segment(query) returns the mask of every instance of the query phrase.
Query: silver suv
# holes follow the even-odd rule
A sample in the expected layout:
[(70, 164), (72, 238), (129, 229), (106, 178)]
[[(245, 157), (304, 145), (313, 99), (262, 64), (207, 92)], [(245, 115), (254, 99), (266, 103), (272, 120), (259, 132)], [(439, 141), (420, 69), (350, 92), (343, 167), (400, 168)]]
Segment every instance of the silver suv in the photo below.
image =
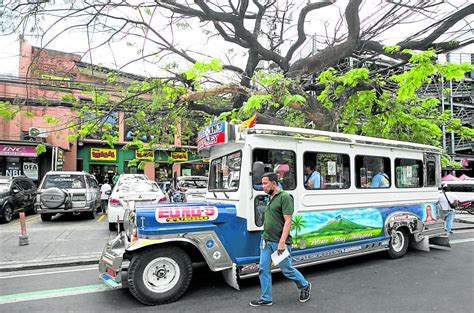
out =
[(61, 172), (50, 171), (44, 177), (38, 189), (36, 201), (35, 205), (38, 213), (40, 213), (42, 221), (50, 221), (56, 213), (63, 213), (86, 214), (89, 219), (94, 219), (96, 210), (100, 207), (101, 203), (100, 192), (99, 186), (94, 176), (88, 173), (82, 172), (65, 171)]

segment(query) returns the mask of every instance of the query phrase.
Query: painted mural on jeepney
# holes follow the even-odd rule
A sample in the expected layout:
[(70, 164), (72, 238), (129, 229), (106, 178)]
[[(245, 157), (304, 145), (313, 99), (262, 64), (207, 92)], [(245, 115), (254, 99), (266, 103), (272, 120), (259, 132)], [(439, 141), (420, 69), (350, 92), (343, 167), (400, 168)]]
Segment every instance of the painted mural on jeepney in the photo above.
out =
[(381, 236), (383, 232), (383, 219), (379, 209), (367, 208), (365, 209), (341, 210), (314, 212), (305, 212), (297, 215), (293, 218), (292, 229), (293, 248), (297, 249), (301, 249), (355, 241), (364, 239), (368, 239)]
[(374, 238), (382, 236), (385, 219), (388, 215), (398, 212), (411, 212), (417, 216), (426, 224), (434, 223), (437, 219), (436, 210), (436, 203), (428, 203), (426, 204), (386, 208), (369, 208), (336, 210), (330, 211), (306, 212), (295, 215), (292, 222), (291, 233), (293, 242), (292, 247), (295, 249), (301, 249), (324, 246), (361, 240)]
[(435, 222), (438, 218), (436, 212), (436, 203), (430, 203), (426, 204), (422, 204), (420, 205), (422, 209), (420, 211), (422, 212), (419, 215), (422, 221), (426, 224), (431, 224)]

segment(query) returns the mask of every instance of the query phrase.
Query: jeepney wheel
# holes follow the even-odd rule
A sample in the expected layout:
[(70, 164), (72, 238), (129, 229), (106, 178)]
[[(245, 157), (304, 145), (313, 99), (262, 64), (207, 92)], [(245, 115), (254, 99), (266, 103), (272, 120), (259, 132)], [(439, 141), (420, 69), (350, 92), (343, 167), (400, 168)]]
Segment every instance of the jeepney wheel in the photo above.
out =
[(389, 245), (389, 249), (388, 253), (391, 258), (394, 259), (400, 258), (404, 256), (408, 250), (409, 240), (406, 230), (403, 229), (399, 227), (391, 237)]
[(192, 264), (188, 255), (182, 250), (176, 247), (158, 247), (158, 248), (146, 250), (134, 256), (129, 266), (127, 278), (130, 290), (137, 300), (146, 305), (155, 305), (167, 303), (175, 301), (182, 296), (189, 286), (192, 276)]

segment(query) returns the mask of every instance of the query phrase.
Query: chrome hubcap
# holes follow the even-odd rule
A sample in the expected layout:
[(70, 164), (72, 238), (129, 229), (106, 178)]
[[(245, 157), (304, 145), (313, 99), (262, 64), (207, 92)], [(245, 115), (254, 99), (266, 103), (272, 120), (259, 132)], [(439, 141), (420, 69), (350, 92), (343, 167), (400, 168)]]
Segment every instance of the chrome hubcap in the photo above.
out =
[(180, 271), (179, 266), (173, 259), (165, 257), (160, 257), (151, 261), (146, 267), (143, 274), (143, 280), (147, 288), (154, 292), (161, 293), (168, 291), (173, 288), (177, 284), (180, 277)]
[(393, 237), (392, 235), (392, 247), (395, 252), (400, 252), (402, 249), (404, 245), (404, 238), (403, 234), (399, 231), (397, 231)]

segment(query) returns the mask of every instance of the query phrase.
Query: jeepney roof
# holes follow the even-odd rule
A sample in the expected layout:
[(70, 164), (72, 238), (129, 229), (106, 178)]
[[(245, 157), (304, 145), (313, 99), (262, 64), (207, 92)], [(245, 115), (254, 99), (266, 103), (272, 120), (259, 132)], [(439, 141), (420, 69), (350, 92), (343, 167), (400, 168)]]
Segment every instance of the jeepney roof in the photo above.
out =
[(441, 149), (434, 146), (401, 141), (356, 135), (347, 134), (325, 131), (281, 126), (261, 124), (257, 124), (253, 127), (246, 130), (248, 135), (266, 135), (287, 136), (304, 139), (327, 141), (345, 142), (350, 144), (373, 145), (389, 146), (391, 147), (403, 149), (414, 149), (436, 153), (440, 153)]

